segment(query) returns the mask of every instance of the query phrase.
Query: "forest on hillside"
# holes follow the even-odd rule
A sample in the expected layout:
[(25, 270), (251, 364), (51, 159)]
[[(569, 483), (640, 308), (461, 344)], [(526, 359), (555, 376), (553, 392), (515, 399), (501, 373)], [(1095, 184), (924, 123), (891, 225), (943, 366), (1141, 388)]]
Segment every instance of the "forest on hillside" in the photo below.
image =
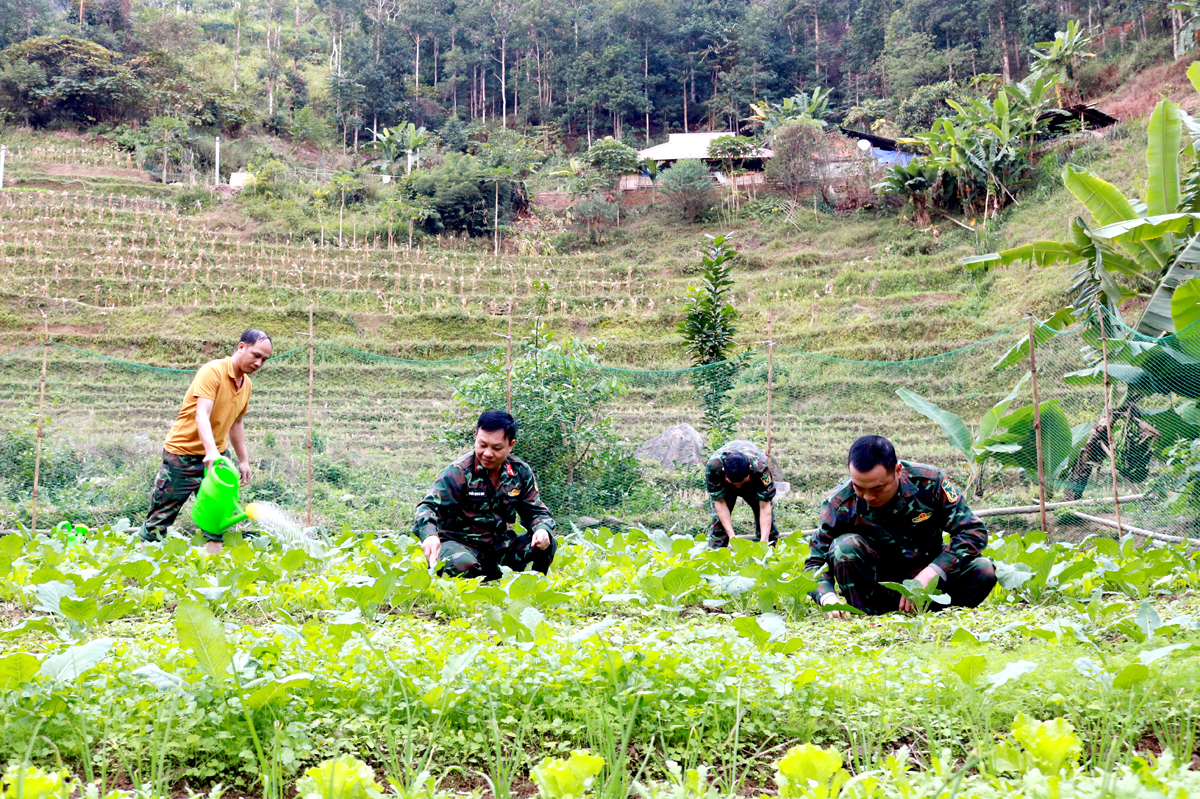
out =
[[(774, 102), (817, 89), (829, 91), (830, 108), (863, 124), (902, 117), (904, 104), (939, 84), (968, 85), (986, 75), (1015, 81), (1030, 71), (1032, 49), (1079, 19), (1094, 51), (1124, 51), (1135, 68), (1178, 55), (1195, 41), (1194, 10), (1183, 4), (1122, 0), (599, 0), (263, 0), (251, 3), (234, 0), (0, 0), (0, 100), (0, 123), (79, 129), (171, 116), (198, 128), (235, 133), (249, 126), (288, 138), (353, 147), (384, 127), (408, 121), (453, 139), (471, 121), (537, 132), (548, 140), (589, 143), (606, 135), (640, 147), (673, 131), (741, 129), (751, 103)], [(1112, 70), (1096, 59), (1082, 64), (1073, 78), (1084, 92), (1103, 90)]]

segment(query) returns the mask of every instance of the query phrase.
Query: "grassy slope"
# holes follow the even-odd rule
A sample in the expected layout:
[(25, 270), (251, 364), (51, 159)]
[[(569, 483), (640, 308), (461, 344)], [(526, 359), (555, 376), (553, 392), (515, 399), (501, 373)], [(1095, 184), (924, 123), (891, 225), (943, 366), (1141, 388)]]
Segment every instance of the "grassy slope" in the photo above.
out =
[[(877, 360), (921, 357), (976, 341), (1019, 320), (1026, 309), (1044, 312), (1061, 303), (1065, 270), (1017, 268), (982, 278), (967, 273), (958, 262), (976, 251), (975, 236), (943, 221), (934, 233), (917, 231), (892, 214), (827, 218), (801, 213), (793, 225), (777, 219), (681, 227), (666, 214), (652, 211), (609, 233), (609, 244), (582, 253), (537, 259), (505, 255), (499, 268), (486, 253), (453, 255), (473, 273), (482, 269), (486, 280), (474, 290), (468, 319), (445, 308), (436, 313), (381, 314), (371, 291), (320, 290), (319, 335), (379, 352), (417, 354), (432, 347), (455, 355), (494, 347), (492, 333), (504, 320), (477, 310), (481, 304), (505, 304), (509, 287), (503, 273), (514, 263), (518, 282), (518, 316), (540, 312), (551, 328), (612, 339), (607, 356), (620, 365), (663, 368), (684, 365), (675, 325), (678, 305), (706, 235), (736, 229), (735, 239), (742, 253), (735, 292), (746, 343), (765, 338), (766, 315), (775, 315), (775, 339), (782, 344), (816, 352)], [(247, 274), (222, 276), (230, 283), (243, 282), (251, 293), (195, 311), (170, 302), (102, 318), (84, 309), (54, 314), (59, 322), (88, 331), (75, 340), (105, 352), (121, 352), (158, 363), (194, 364), (196, 355), (188, 340), (228, 336), (247, 312), (292, 327), (308, 308), (302, 296), (263, 290), (252, 264)], [(1073, 197), (1046, 181), (987, 234), (986, 245), (997, 246), (1064, 235), (1069, 219), (1082, 210)], [(1089, 146), (1084, 154), (1095, 170), (1128, 192), (1140, 189), (1144, 133), (1136, 122), (1124, 130), (1129, 136)], [(106, 176), (88, 179), (48, 173), (62, 170), (17, 163), (10, 174), (19, 187), (161, 195), (170, 189)], [(237, 226), (236, 205), (180, 222), (189, 237), (215, 237), (214, 250), (232, 262), (251, 246)], [(26, 300), (38, 295), (33, 286), (10, 282), (3, 338), (11, 347), (29, 339), (41, 316)], [(462, 274), (431, 265), (439, 256), (435, 251), (412, 264), (395, 264), (397, 256), (356, 254), (346, 273), (376, 268), (378, 275), (436, 272), (438, 280)], [(597, 280), (619, 281), (621, 293), (632, 278), (633, 294), (655, 299), (655, 311), (603, 308), (614, 289), (597, 285)], [(46, 217), (28, 220), (5, 220), (9, 249), (47, 229)], [(150, 327), (168, 341), (154, 347), (129, 342)], [(287, 250), (288, 263), (315, 260), (309, 247)], [(93, 230), (71, 237), (71, 245), (90, 250)], [(4, 278), (18, 278), (23, 271), (19, 259), (6, 264)], [(551, 289), (538, 291), (527, 286), (530, 278), (548, 281)], [(458, 291), (442, 292), (447, 307)], [(346, 233), (359, 218), (347, 214)], [(226, 324), (212, 323), (215, 309)], [(545, 312), (546, 298), (554, 301), (553, 311)]]
[[(36, 341), (45, 307), (56, 341), (144, 363), (187, 368), (220, 354), (248, 323), (273, 331), (279, 352), (303, 344), (309, 299), (317, 298), (316, 335), (349, 347), (419, 359), (456, 357), (495, 348), (508, 325), (503, 310), (516, 279), (517, 327), (536, 314), (554, 331), (607, 339), (603, 363), (645, 369), (687, 366), (674, 325), (706, 235), (733, 229), (742, 255), (736, 271), (741, 340), (748, 348), (765, 339), (767, 315), (774, 316), (774, 339), (787, 347), (846, 358), (880, 361), (920, 358), (968, 345), (1019, 322), (1027, 308), (1044, 315), (1061, 304), (1068, 269), (1020, 267), (977, 277), (959, 264), (976, 250), (1062, 236), (1079, 203), (1047, 178), (994, 225), (983, 242), (947, 221), (933, 231), (918, 231), (894, 214), (830, 217), (801, 213), (795, 221), (739, 219), (734, 224), (686, 227), (659, 210), (635, 216), (610, 233), (607, 245), (572, 255), (491, 258), (487, 252), (426, 250), (416, 254), (292, 247), (247, 237), (235, 202), (194, 218), (118, 207), (85, 209), (76, 203), (13, 192), (0, 207), (5, 257), (0, 262), (0, 344), (5, 352)], [(785, 523), (804, 527), (810, 506), (839, 474), (845, 441), (880, 424), (881, 401), (899, 385), (912, 385), (934, 400), (963, 408), (964, 396), (992, 396), (979, 360), (948, 361), (946, 374), (845, 366), (809, 374), (800, 362), (777, 361), (774, 437), (784, 473), (801, 491)], [(368, 365), (344, 367), (329, 364), (318, 377), (318, 426), (329, 440), (329, 457), (358, 466), (374, 479), (334, 490), (359, 494), (394, 493), (400, 507), (410, 503), (440, 458), (426, 443), (449, 398), (444, 376), (463, 367), (414, 367), (385, 374)], [(119, 441), (148, 454), (173, 411), (181, 377), (114, 377), (114, 371), (80, 363), (52, 366), (52, 397), (57, 397), (58, 432)], [(307, 384), (303, 356), (273, 365), (262, 381), (262, 427), (275, 430), (276, 446), (258, 448), (280, 482), (295, 484)], [(612, 412), (622, 434), (639, 441), (680, 420), (697, 421), (692, 392), (671, 376), (624, 375), (634, 392)], [(1126, 192), (1138, 191), (1145, 134), (1137, 122), (1075, 154)], [(928, 422), (888, 412), (886, 428), (910, 452), (950, 467), (957, 461)], [(739, 432), (751, 436), (763, 430), (765, 370), (761, 362), (749, 372), (739, 403), (745, 414)], [(670, 499), (642, 502), (643, 511), (668, 523), (679, 507), (703, 517), (701, 494), (678, 485)], [(58, 167), (17, 161), (15, 176), (39, 188), (80, 189)], [(27, 407), (36, 393), (36, 363), (6, 380), (6, 408)], [(127, 185), (134, 196), (171, 190), (138, 181)], [(107, 194), (122, 185), (103, 174), (95, 189)], [(404, 474), (383, 491), (376, 472)], [(345, 228), (367, 227), (369, 218), (348, 214)], [(1010, 480), (1001, 484), (1005, 493), (1028, 491)]]

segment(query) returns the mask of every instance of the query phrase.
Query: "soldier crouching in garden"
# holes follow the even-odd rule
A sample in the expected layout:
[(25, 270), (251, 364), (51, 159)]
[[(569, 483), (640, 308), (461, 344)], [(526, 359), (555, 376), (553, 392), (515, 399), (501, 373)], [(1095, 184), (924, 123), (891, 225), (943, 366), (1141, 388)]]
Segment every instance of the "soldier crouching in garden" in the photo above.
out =
[[(232, 356), (209, 362), (199, 369), (190, 385), (180, 410), (164, 444), (163, 460), (153, 485), (149, 510), (139, 533), (141, 539), (148, 542), (160, 540), (174, 522), (187, 499), (197, 492), (206, 470), (218, 459), (230, 443), (236, 454), (241, 483), (244, 487), (251, 479), (251, 468), (247, 451), (243, 421), (251, 393), (251, 376), (271, 357), (272, 345), (270, 337), (262, 330), (250, 329), (242, 334)], [(205, 549), (213, 553), (221, 552), (223, 544), (223, 531), (201, 531), (206, 538)]]
[[(441, 571), (463, 577), (501, 578), (503, 566), (521, 572), (530, 566), (538, 572), (547, 573), (556, 553), (555, 522), (541, 499), (533, 471), (525, 462), (511, 455), (518, 429), (512, 415), (501, 411), (486, 411), (477, 419), (474, 450), (446, 467), (416, 509), (413, 533), (420, 539), (424, 557), (431, 566), (440, 561)], [(528, 532), (517, 537), (511, 526), (517, 516)]]
[[(863, 436), (853, 443), (848, 456), (849, 478), (839, 485), (822, 505), (819, 526), (812, 536), (805, 571), (814, 572), (828, 565), (811, 597), (822, 606), (841, 601), (835, 592), (835, 583), (846, 603), (869, 614), (916, 610), (912, 602), (897, 592), (880, 585), (880, 581), (901, 582), (912, 577), (927, 587), (937, 579), (940, 592), (950, 596), (950, 605), (976, 607), (986, 599), (997, 581), (993, 563), (979, 553), (987, 546), (988, 530), (938, 468), (898, 460), (892, 443), (882, 436)], [(943, 531), (950, 535), (949, 545), (943, 544)], [(827, 615), (839, 617), (844, 614), (834, 611)]]
[(779, 536), (773, 516), (773, 501), (776, 491), (767, 456), (750, 441), (734, 440), (712, 453), (706, 464), (705, 474), (707, 490), (713, 505), (709, 544), (712, 549), (728, 547), (730, 538), (734, 535), (732, 523), (732, 511), (739, 498), (747, 504), (754, 520), (756, 536), (761, 542), (774, 544)]

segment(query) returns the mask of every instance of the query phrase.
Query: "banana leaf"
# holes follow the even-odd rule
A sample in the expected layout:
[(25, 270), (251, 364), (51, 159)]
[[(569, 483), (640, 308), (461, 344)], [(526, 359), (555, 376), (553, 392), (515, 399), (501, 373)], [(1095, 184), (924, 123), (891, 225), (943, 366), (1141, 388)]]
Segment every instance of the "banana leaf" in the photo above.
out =
[(1046, 266), (1065, 261), (1071, 261), (1084, 257), (1081, 248), (1072, 243), (1044, 240), (997, 252), (974, 256), (963, 259), (962, 263), (970, 269), (989, 269), (996, 266), (1006, 266), (1016, 262), (1029, 261), (1039, 266)]
[[(1171, 297), (1171, 315), (1173, 323), (1181, 341), (1185, 338), (1193, 339), (1197, 337), (1190, 334), (1189, 328), (1200, 322), (1200, 273), (1177, 285)], [(1186, 330), (1188, 335), (1183, 335)], [(1199, 353), (1189, 353), (1194, 355)]]
[(1148, 128), (1148, 144), (1146, 155), (1148, 174), (1146, 202), (1150, 216), (1174, 213), (1179, 203), (1179, 180), (1178, 161), (1183, 135), (1183, 125), (1178, 104), (1168, 100), (1162, 100), (1156, 106), (1150, 118)]
[[(1069, 163), (1063, 170), (1063, 183), (1085, 206), (1102, 230), (1106, 226), (1137, 219), (1142, 216), (1131, 202), (1112, 184), (1105, 181), (1087, 169)], [(1145, 267), (1153, 266), (1159, 269), (1165, 268), (1170, 259), (1166, 245), (1160, 241), (1122, 242), (1122, 247)]]
[(1161, 238), (1167, 234), (1177, 234), (1186, 232), (1195, 221), (1200, 219), (1200, 213), (1169, 213), (1141, 218), (1123, 220), (1096, 228), (1091, 231), (1095, 238), (1123, 243), (1139, 243)]
[[(1034, 406), (1026, 406), (1007, 415), (999, 421), (999, 427), (1005, 428), (1005, 432), (989, 437), (983, 444), (995, 460), (1005, 465), (1022, 469), (1032, 477), (1036, 477), (1037, 469), (1036, 434), (1034, 427)], [(1090, 425), (1086, 423), (1079, 425), (1079, 432), (1072, 429), (1057, 399), (1053, 399), (1039, 405), (1042, 434), (1043, 464), (1048, 477), (1053, 478), (1060, 474), (1066, 467)], [(1011, 445), (1018, 445), (1019, 449), (1011, 452)]]
[(973, 459), (972, 448), (974, 441), (969, 429), (961, 418), (952, 412), (944, 410), (909, 390), (901, 388), (896, 391), (897, 395), (908, 405), (938, 424), (949, 440), (951, 446)]

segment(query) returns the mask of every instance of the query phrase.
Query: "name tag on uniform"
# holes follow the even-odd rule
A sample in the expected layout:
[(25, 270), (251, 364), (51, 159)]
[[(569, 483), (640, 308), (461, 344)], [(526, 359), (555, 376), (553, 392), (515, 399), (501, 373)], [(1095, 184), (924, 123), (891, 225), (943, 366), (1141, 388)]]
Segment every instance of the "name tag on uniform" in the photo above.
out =
[(487, 490), (480, 488), (467, 488), (467, 496), (472, 499), (487, 499)]

